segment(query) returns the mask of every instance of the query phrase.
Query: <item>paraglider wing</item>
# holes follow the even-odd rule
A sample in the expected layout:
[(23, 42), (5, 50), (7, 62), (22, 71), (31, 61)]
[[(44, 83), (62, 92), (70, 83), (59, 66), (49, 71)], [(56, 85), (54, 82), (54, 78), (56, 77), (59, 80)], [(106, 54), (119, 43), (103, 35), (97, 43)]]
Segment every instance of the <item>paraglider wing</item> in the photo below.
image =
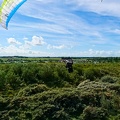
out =
[(0, 8), (0, 22), (3, 28), (4, 27), (6, 30), (8, 28), (8, 24), (10, 20), (15, 13), (23, 3), (27, 1), (28, 0), (4, 0)]

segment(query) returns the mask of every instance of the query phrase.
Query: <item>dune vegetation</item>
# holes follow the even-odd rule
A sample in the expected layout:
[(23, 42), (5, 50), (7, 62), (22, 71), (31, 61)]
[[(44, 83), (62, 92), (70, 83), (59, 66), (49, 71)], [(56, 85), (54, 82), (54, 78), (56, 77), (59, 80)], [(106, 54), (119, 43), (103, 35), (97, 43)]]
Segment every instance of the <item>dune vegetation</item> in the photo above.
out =
[(28, 63), (7, 63), (9, 64), (1, 63), (0, 66), (0, 120), (120, 120), (120, 62), (93, 63), (77, 63), (73, 64), (73, 72), (69, 73), (66, 68), (64, 63), (54, 62), (48, 62), (44, 63), (36, 62), (32, 62)]

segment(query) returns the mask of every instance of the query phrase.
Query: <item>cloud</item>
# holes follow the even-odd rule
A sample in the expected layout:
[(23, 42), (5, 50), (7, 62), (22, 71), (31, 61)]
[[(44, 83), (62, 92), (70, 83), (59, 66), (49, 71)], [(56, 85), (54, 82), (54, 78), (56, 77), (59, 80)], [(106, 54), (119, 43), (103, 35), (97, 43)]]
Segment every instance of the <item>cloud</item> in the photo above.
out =
[[(29, 22), (29, 24), (25, 24), (26, 26), (27, 28), (27, 26), (32, 28), (43, 29), (41, 30), (46, 31), (63, 34), (71, 34), (71, 33), (72, 28), (75, 32), (76, 30), (76, 28), (81, 28), (83, 26), (83, 22), (82, 22), (81, 18), (69, 12), (70, 9), (66, 9), (69, 7), (65, 6), (67, 7), (62, 7), (61, 9), (60, 5), (61, 7), (61, 3), (59, 0), (58, 2), (54, 1), (51, 3), (53, 3), (52, 6), (50, 2), (46, 2), (46, 4), (45, 5), (40, 2), (33, 1), (35, 2), (30, 1), (26, 3), (27, 6), (22, 8), (24, 9), (23, 10), (27, 12), (23, 13), (23, 11), (19, 12), (25, 15), (34, 19), (36, 19), (40, 21), (41, 22), (33, 22), (33, 24)], [(30, 7), (27, 7), (28, 5)], [(38, 8), (39, 6), (39, 10)]]
[(66, 47), (65, 45), (53, 46), (55, 45), (49, 45), (48, 44), (47, 49), (62, 49)]
[[(54, 1), (55, 0), (51, 0), (44, 2), (43, 0), (31, 1), (31, 0), (26, 2), (26, 7), (25, 4), (22, 8), (24, 9), (19, 10), (21, 14), (23, 14), (26, 16), (35, 20), (35, 18), (38, 22), (28, 21), (22, 26), (26, 27), (39, 30), (43, 32), (47, 32), (50, 34), (59, 34), (63, 35), (67, 34), (69, 35), (73, 35), (77, 34), (77, 35), (81, 34), (87, 36), (85, 35), (94, 36), (100, 36), (100, 29), (86, 22), (86, 20), (81, 17), (81, 16), (74, 13), (77, 10), (79, 11), (82, 8), (87, 11), (87, 9), (84, 5), (85, 5), (89, 8), (89, 6), (92, 6), (94, 8), (92, 5), (102, 3), (98, 0), (93, 0), (92, 4), (91, 3), (91, 1), (85, 0), (72, 0), (68, 2), (67, 0), (63, 0), (61, 4), (61, 2), (60, 0)], [(73, 2), (77, 6), (77, 2), (79, 5), (83, 5), (83, 6), (78, 6), (76, 9), (76, 10), (72, 10)], [(67, 4), (72, 4), (71, 6)], [(97, 8), (97, 6), (95, 6), (96, 10)], [(63, 7), (60, 6), (64, 5), (63, 6)], [(22, 12), (25, 11), (27, 12)], [(51, 4), (52, 2), (52, 6)], [(38, 8), (39, 6), (39, 10)], [(27, 7), (28, 6), (30, 7)]]
[(24, 38), (25, 42), (25, 45), (28, 46), (38, 46), (46, 44), (46, 43), (43, 38), (44, 37), (38, 36), (33, 36), (31, 41), (28, 41), (28, 38)]
[(108, 57), (115, 56), (117, 52), (115, 51), (110, 51), (100, 50), (96, 50), (90, 49), (87, 51), (81, 51), (79, 54), (79, 56), (94, 57)]
[[(1, 52), (0, 54), (7, 55), (16, 55), (19, 54), (17, 55), (22, 54), (25, 52), (23, 49), (20, 49), (14, 45), (10, 45), (8, 46), (2, 47), (0, 48)], [(24, 52), (23, 53), (23, 51), (24, 51)]]
[[(37, 56), (52, 56), (50, 57), (55, 56), (53, 57), (57, 56), (55, 57), (64, 56), (79, 57), (112, 57), (110, 56), (115, 57), (117, 56), (120, 57), (120, 50), (116, 51), (104, 50), (95, 50), (91, 49), (84, 51), (79, 51), (81, 52), (77, 51), (78, 52), (72, 51), (71, 53), (69, 52), (63, 52), (61, 53), (60, 51), (56, 51), (59, 53), (57, 55), (56, 52), (49, 52), (47, 49), (46, 53), (45, 51), (36, 50), (25, 48), (24, 49), (18, 46), (18, 47), (14, 45), (10, 45), (8, 46), (4, 46), (6, 47), (0, 46), (0, 56), (16, 56), (14, 55), (19, 56), (34, 56), (32, 57)], [(64, 45), (60, 45), (62, 46), (48, 46), (50, 47), (49, 49), (60, 49), (64, 48)]]
[[(2, 51), (4, 54), (17, 55), (28, 55), (26, 54), (31, 55), (31, 54), (35, 55), (32, 53), (37, 53), (37, 54), (40, 52), (32, 50), (32, 46), (37, 46), (41, 45), (46, 44), (44, 41), (43, 37), (39, 36), (33, 36), (31, 41), (27, 41), (30, 40), (26, 37), (23, 38), (24, 41), (25, 39), (24, 43), (21, 43), (14, 38), (8, 38), (7, 41), (10, 45), (11, 43), (11, 45), (3, 47), (1, 44), (0, 48), (1, 52), (2, 55)], [(14, 45), (18, 45), (18, 47), (16, 46)], [(30, 51), (32, 52), (29, 52)]]
[(73, 9), (80, 10), (89, 11), (104, 15), (109, 15), (120, 17), (119, 10), (120, 12), (120, 6), (119, 8), (120, 1), (116, 0), (104, 0), (102, 3), (101, 0), (91, 0), (93, 1), (89, 0), (70, 0), (72, 1), (66, 0), (66, 3), (71, 5), (72, 7), (73, 5)]
[(23, 48), (18, 46), (18, 47), (14, 45), (11, 45), (3, 47), (1, 45), (0, 50), (1, 51), (0, 54), (0, 56), (31, 56), (35, 57), (38, 56), (36, 57), (43, 56), (52, 56), (53, 53), (49, 53), (48, 51), (46, 52), (44, 52), (37, 50), (28, 49), (24, 47)]
[(33, 36), (32, 39), (31, 44), (34, 45), (41, 45), (45, 44), (43, 37), (39, 36)]
[(26, 37), (24, 37), (23, 40), (28, 40), (28, 38)]
[(20, 45), (21, 43), (14, 38), (8, 38), (7, 40), (9, 44), (16, 44)]
[(110, 30), (107, 32), (111, 32), (116, 34), (120, 34), (120, 29), (113, 29), (115, 30)]

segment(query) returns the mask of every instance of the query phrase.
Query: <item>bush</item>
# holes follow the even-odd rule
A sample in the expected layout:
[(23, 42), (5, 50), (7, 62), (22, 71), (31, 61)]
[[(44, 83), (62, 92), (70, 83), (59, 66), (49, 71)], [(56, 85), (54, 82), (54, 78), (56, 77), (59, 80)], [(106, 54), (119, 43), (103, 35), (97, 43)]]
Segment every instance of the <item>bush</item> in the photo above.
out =
[[(113, 66), (112, 64), (86, 64), (82, 66), (82, 64), (78, 65), (78, 63), (74, 64), (74, 71), (71, 73), (68, 72), (64, 64), (60, 63), (33, 63), (31, 64), (25, 63), (19, 65), (17, 64), (5, 64), (0, 66), (0, 95), (1, 93), (0, 102), (0, 120), (10, 120), (8, 119), (15, 120), (106, 120), (108, 116), (109, 120), (119, 120), (120, 108), (120, 87), (119, 80), (120, 74), (118, 74), (120, 71), (119, 67), (114, 66), (114, 71), (112, 70)], [(106, 77), (101, 77), (106, 74), (110, 75)], [(108, 72), (104, 72), (103, 69), (106, 71)], [(76, 88), (77, 84), (79, 86)], [(110, 77), (115, 76), (117, 77)]]
[(34, 85), (30, 85), (26, 87), (25, 88), (20, 90), (18, 93), (17, 97), (28, 96), (34, 95), (48, 90), (50, 89), (45, 85), (43, 84), (32, 84)]
[(5, 88), (5, 82), (6, 84), (5, 77), (5, 72), (2, 70), (0, 70), (0, 90), (4, 90)]
[(101, 79), (102, 82), (114, 83), (117, 82), (118, 78), (109, 76), (110, 75), (105, 75), (107, 76), (103, 76)]
[(108, 115), (107, 110), (103, 109), (104, 108), (97, 107), (87, 106), (83, 111), (82, 118), (83, 116), (83, 120), (107, 120)]
[(101, 77), (102, 76), (103, 76), (102, 70), (98, 69), (99, 68), (94, 68), (90, 67), (90, 68), (85, 69), (84, 74), (85, 78), (91, 80), (92, 81), (96, 79)]

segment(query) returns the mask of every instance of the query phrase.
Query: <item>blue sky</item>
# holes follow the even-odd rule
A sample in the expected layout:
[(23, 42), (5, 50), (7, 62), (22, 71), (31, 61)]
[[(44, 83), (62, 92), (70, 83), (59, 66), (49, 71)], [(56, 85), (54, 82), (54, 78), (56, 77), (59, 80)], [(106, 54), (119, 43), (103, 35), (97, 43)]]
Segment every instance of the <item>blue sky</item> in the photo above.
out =
[[(0, 26), (0, 56), (14, 56), (12, 55), (39, 57), (43, 56), (58, 57), (64, 56), (77, 57), (108, 57), (115, 56), (120, 57), (120, 0), (103, 0), (103, 2), (100, 0), (27, 0), (19, 9), (14, 15), (9, 23), (7, 30)], [(0, 0), (0, 4), (3, 2)]]

